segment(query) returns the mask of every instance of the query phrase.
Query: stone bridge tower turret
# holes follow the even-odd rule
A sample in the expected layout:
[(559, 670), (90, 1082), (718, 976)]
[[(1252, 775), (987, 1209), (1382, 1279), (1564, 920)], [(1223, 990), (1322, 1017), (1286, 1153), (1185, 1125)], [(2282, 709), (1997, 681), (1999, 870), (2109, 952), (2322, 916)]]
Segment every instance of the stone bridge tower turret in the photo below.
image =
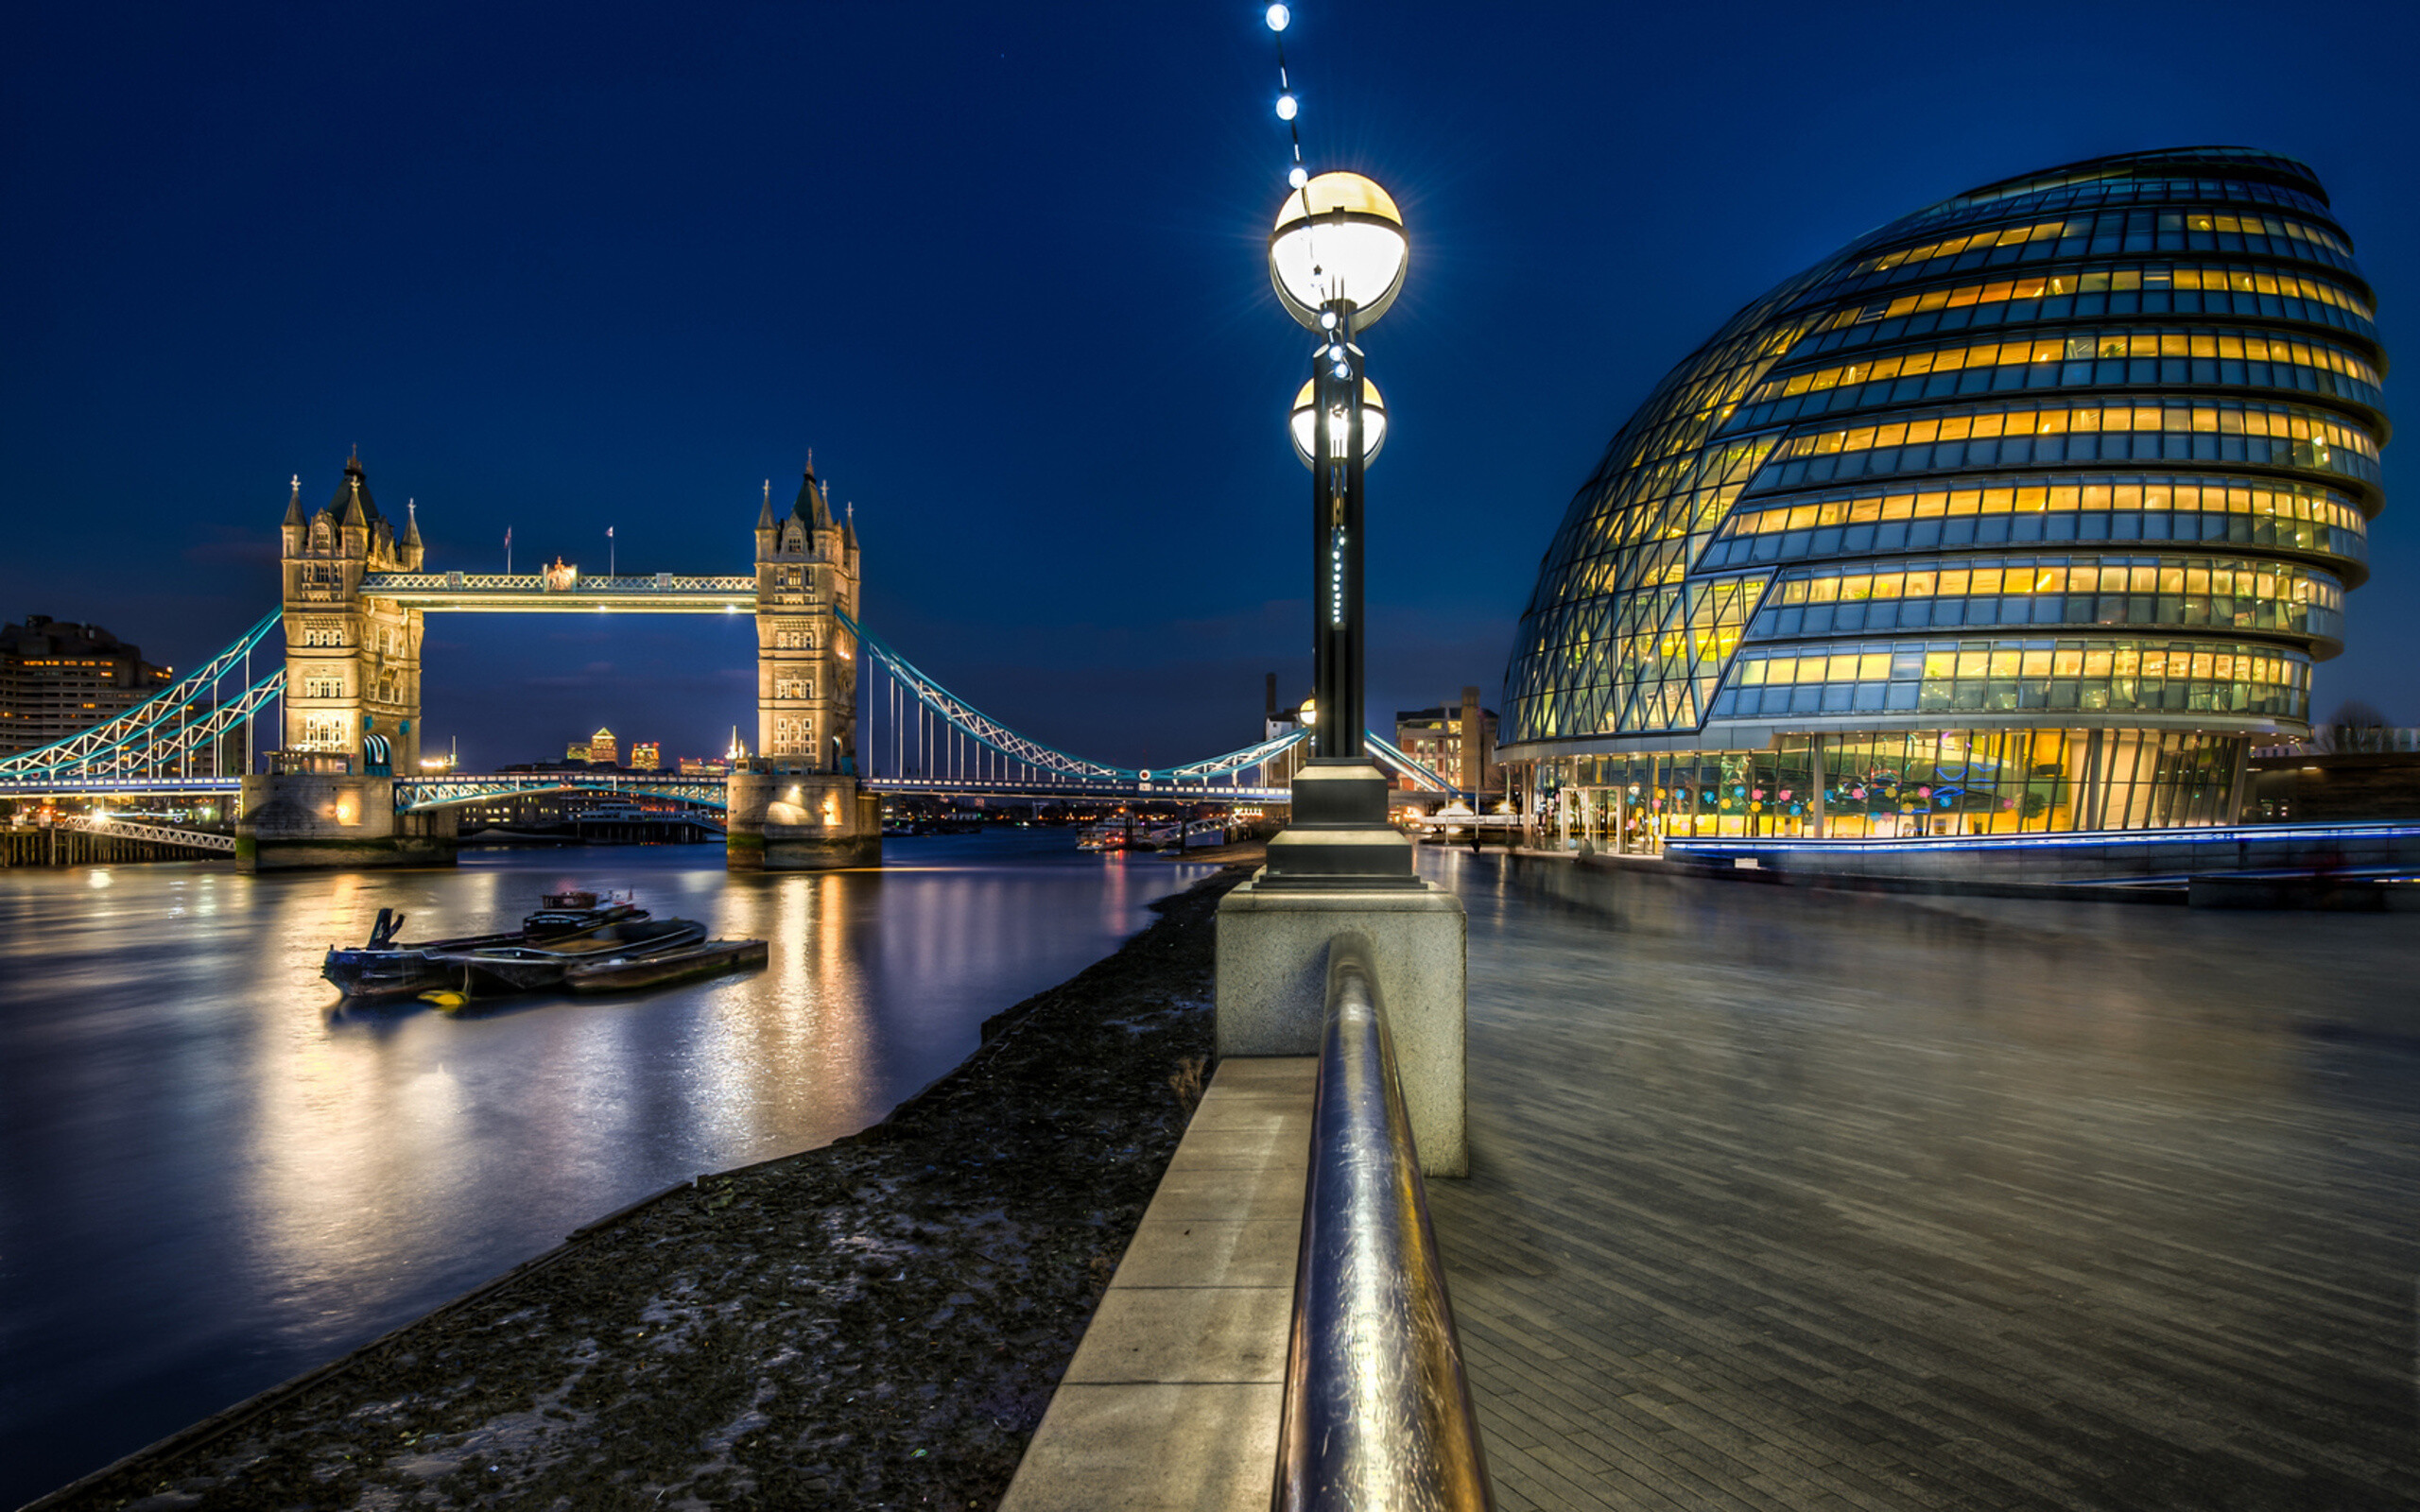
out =
[(759, 701), (758, 754), (770, 770), (838, 775), (855, 771), (856, 647), (834, 612), (837, 608), (855, 621), (858, 613), (858, 549), (852, 523), (837, 522), (810, 460), (791, 509), (777, 517), (770, 506), (769, 483), (755, 530)]
[(354, 772), (415, 771), (419, 755), (421, 610), (364, 593), (364, 578), (371, 574), (418, 571), (424, 551), (415, 520), (399, 540), (375, 505), (357, 455), (347, 459), (343, 478), (327, 507), (305, 517), (297, 478), (282, 527), (284, 627), (286, 643), (284, 747), (342, 757)]
[(728, 865), (735, 870), (801, 869), (877, 865), (881, 858), (879, 798), (863, 787), (856, 765), (856, 644), (838, 616), (859, 614), (859, 552), (852, 521), (835, 520), (825, 487), (815, 476), (811, 456), (791, 509), (777, 516), (771, 507), (769, 482), (755, 530), (759, 703), (757, 755), (732, 773), (727, 784)]

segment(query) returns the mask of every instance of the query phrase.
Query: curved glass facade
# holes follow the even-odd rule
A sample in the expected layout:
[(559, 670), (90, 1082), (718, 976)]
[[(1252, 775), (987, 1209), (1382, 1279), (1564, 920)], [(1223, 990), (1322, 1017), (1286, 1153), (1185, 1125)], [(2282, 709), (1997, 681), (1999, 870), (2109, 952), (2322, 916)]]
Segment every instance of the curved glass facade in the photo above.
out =
[(1506, 677), (1503, 755), (1559, 813), (1558, 827), (1628, 849), (1671, 834), (1958, 833), (2230, 821), (2239, 805), (2244, 752), (2308, 724), (2310, 666), (2342, 648), (2344, 591), (2364, 580), (2387, 431), (2374, 299), (2315, 175), (2293, 161), (2242, 149), (2189, 148), (2094, 160), (1979, 188), (1888, 225), (1753, 302), (1667, 378), (1612, 441), (1548, 547)]

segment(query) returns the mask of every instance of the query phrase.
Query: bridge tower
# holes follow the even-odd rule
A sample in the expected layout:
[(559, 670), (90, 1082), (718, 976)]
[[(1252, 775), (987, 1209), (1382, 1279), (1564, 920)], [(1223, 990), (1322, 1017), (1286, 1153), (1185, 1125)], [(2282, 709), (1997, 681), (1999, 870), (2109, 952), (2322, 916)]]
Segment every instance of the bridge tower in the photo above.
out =
[(399, 538), (374, 503), (357, 455), (347, 460), (342, 481), (326, 507), (305, 516), (297, 478), (282, 526), (283, 615), (286, 658), (282, 742), (285, 751), (317, 758), (302, 771), (292, 762), (243, 776), (236, 840), (238, 867), (250, 870), (451, 864), (456, 854), (452, 814), (398, 816), (393, 803), (393, 775), (416, 771), (420, 750), (422, 609), (363, 593), (365, 574), (418, 572), (424, 554), (415, 520)]
[(342, 479), (328, 506), (305, 518), (296, 479), (282, 529), (284, 627), (286, 644), (284, 747), (288, 750), (337, 755), (357, 774), (381, 775), (417, 770), (420, 736), (422, 610), (389, 600), (363, 596), (362, 580), (367, 573), (417, 572), (424, 552), (414, 519), (400, 539), (376, 507), (357, 455), (347, 459)]
[(856, 648), (847, 644), (834, 610), (858, 617), (858, 548), (852, 522), (835, 523), (826, 488), (818, 481), (810, 460), (790, 511), (777, 518), (770, 507), (769, 483), (755, 530), (759, 701), (758, 753), (784, 770), (833, 774), (855, 771)]
[(804, 869), (880, 864), (879, 798), (862, 789), (856, 768), (856, 646), (838, 616), (859, 614), (859, 549), (852, 522), (836, 520), (810, 459), (795, 500), (786, 514), (774, 515), (769, 482), (755, 530), (759, 701), (758, 754), (732, 773), (727, 788), (728, 863), (735, 870)]

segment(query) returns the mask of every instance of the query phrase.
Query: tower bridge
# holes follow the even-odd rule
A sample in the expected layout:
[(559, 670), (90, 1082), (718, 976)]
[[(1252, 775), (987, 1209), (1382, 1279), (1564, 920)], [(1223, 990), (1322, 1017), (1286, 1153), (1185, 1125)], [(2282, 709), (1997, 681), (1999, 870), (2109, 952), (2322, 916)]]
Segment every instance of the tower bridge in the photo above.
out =
[[(326, 507), (306, 513), (296, 478), (280, 528), (283, 601), (227, 647), (147, 702), (54, 744), (0, 759), (0, 797), (128, 798), (233, 793), (239, 799), (238, 858), (249, 868), (444, 863), (453, 853), (453, 810), (511, 792), (594, 791), (669, 799), (725, 812), (733, 868), (781, 869), (877, 863), (882, 793), (1073, 800), (1284, 803), (1308, 731), (1288, 731), (1233, 751), (1159, 768), (1131, 768), (1062, 750), (981, 712), (868, 630), (859, 620), (860, 550), (852, 520), (836, 516), (810, 462), (788, 510), (776, 513), (769, 482), (755, 524), (752, 575), (586, 574), (560, 560), (527, 575), (428, 571), (414, 509), (399, 533), (377, 507), (357, 455)], [(478, 612), (751, 614), (756, 630), (757, 753), (726, 778), (575, 773), (421, 776), (423, 644), (426, 615)], [(1455, 789), (1373, 734), (1367, 741), (1388, 765), (1442, 798)]]

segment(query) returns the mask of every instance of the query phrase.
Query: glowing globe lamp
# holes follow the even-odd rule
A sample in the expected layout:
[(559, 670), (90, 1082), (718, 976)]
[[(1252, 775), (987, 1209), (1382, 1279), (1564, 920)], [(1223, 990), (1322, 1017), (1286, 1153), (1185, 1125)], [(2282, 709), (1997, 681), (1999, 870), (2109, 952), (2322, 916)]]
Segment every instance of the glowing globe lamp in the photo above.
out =
[(1351, 305), (1353, 331), (1364, 329), (1385, 313), (1400, 291), (1408, 260), (1408, 241), (1400, 213), (1392, 198), (1369, 178), (1347, 172), (1329, 172), (1313, 177), (1288, 195), (1270, 237), (1269, 255), (1272, 284), (1288, 314), (1307, 328), (1321, 329), (1321, 311), (1342, 303)]
[[(1314, 465), (1316, 410), (1313, 381), (1306, 381), (1296, 395), (1288, 422), (1296, 455), (1306, 467)], [(1364, 377), (1362, 387), (1363, 461), (1365, 465), (1375, 458), (1383, 445), (1386, 434), (1386, 413), (1382, 397), (1374, 383)], [(1332, 445), (1341, 449), (1346, 418), (1340, 413), (1331, 418)]]

